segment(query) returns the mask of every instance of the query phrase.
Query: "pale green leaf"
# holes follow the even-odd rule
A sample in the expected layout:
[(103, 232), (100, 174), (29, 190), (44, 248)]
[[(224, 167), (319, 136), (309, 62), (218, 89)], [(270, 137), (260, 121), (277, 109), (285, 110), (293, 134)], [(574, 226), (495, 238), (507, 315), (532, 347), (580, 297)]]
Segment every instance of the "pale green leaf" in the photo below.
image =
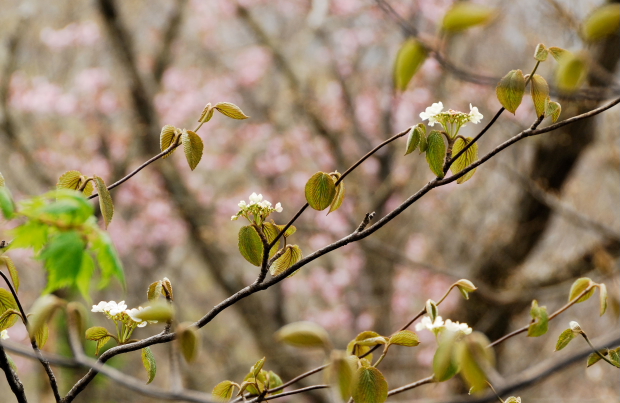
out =
[(420, 344), (419, 338), (415, 332), (408, 330), (402, 330), (397, 332), (390, 336), (388, 344), (391, 345), (398, 345), (403, 346), (412, 347), (416, 346)]
[(171, 301), (174, 300), (174, 294), (172, 285), (170, 280), (166, 277), (164, 277), (162, 281), (163, 292), (167, 299)]
[(8, 220), (13, 218), (15, 210), (15, 205), (10, 192), (7, 187), (1, 186), (0, 189), (0, 209), (4, 217)]
[(204, 147), (202, 139), (193, 131), (188, 131), (184, 130), (181, 139), (183, 145), (186, 158), (191, 170), (194, 170), (200, 161), (202, 157)]
[(163, 295), (163, 290), (162, 281), (160, 280), (150, 284), (147, 291), (147, 297), (148, 301), (152, 301), (157, 299)]
[(505, 400), (504, 403), (521, 403), (521, 398), (519, 397), (511, 396)]
[[(344, 181), (340, 181), (336, 187), (336, 193), (331, 204), (330, 203), (330, 208), (328, 214), (332, 212), (337, 210), (342, 205), (345, 195), (345, 188)], [(336, 177), (334, 179), (338, 180), (339, 179), (341, 175), (338, 173)]]
[(111, 338), (111, 336), (106, 336), (96, 341), (96, 350), (95, 355), (99, 355), (101, 349), (108, 343)]
[(539, 307), (537, 301), (533, 300), (531, 309), (530, 313), (534, 321), (529, 325), (528, 332), (528, 337), (538, 337), (545, 334), (548, 330), (548, 315), (547, 310), (545, 306)]
[(575, 333), (569, 328), (562, 332), (558, 338), (556, 345), (555, 351), (557, 351), (561, 350), (567, 346), (570, 342), (570, 341), (576, 337)]
[(103, 179), (97, 176), (94, 176), (93, 179), (95, 182), (99, 198), (99, 202), (101, 211), (106, 227), (110, 224), (114, 213), (114, 208), (112, 199), (108, 189)]
[(435, 131), (431, 131), (427, 139), (427, 143), (426, 156), (427, 161), (431, 170), (437, 177), (442, 178), (444, 177), (443, 168), (446, 152), (446, 148), (441, 132), (433, 130)]
[(317, 323), (303, 321), (301, 322), (296, 322), (286, 325), (277, 331), (275, 335), (276, 339), (287, 344), (297, 347), (326, 348), (330, 348), (331, 344), (327, 331)]
[(103, 327), (99, 326), (88, 328), (85, 333), (85, 338), (88, 340), (97, 341), (105, 338), (110, 336), (110, 335), (107, 329)]
[(271, 275), (275, 276), (279, 275), (299, 261), (303, 257), (301, 249), (298, 245), (287, 245), (284, 253), (271, 265), (270, 270)]
[[(458, 159), (453, 162), (450, 168), (453, 174), (459, 173), (473, 163), (478, 159), (478, 144), (475, 143), (467, 149)], [(453, 146), (452, 156), (455, 156), (469, 144), (474, 140), (470, 136), (464, 139), (459, 137), (456, 140)], [(461, 184), (472, 178), (477, 169), (473, 169), (461, 177), (457, 179), (457, 184)]]
[[(572, 285), (569, 294), (568, 302), (569, 302), (576, 298), (576, 297), (593, 284), (592, 280), (589, 278), (578, 278)], [(583, 302), (588, 299), (593, 295), (595, 291), (595, 287), (591, 287), (593, 288), (575, 302), (579, 303)]]
[[(282, 381), (281, 377), (272, 371), (268, 371), (269, 380), (268, 389), (273, 389), (283, 385), (283, 381)], [(269, 395), (275, 395), (279, 394), (283, 392), (283, 389), (279, 389), (281, 390), (272, 393)]]
[(428, 51), (426, 47), (417, 40), (412, 38), (404, 42), (397, 55), (394, 71), (394, 77), (395, 87), (399, 90), (404, 91), (415, 74), (425, 61), (428, 55)]
[(305, 187), (305, 196), (308, 203), (313, 209), (320, 211), (330, 206), (336, 194), (335, 183), (331, 175), (323, 172), (316, 172), (308, 181)]
[(47, 326), (46, 324), (48, 323), (56, 310), (65, 305), (64, 301), (54, 295), (48, 294), (40, 297), (36, 300), (31, 309), (32, 314), (29, 320), (28, 329), (31, 339), (44, 336), (45, 331), (41, 329)]
[(238, 237), (238, 247), (241, 254), (247, 261), (256, 266), (261, 266), (264, 248), (260, 236), (254, 227), (250, 226), (245, 226), (240, 229)]
[(254, 378), (260, 377), (259, 376), (259, 375), (264, 366), (266, 359), (266, 357), (264, 357), (260, 359), (251, 367), (250, 372)]
[(561, 57), (558, 62), (558, 67), (556, 73), (556, 80), (558, 88), (562, 91), (570, 93), (578, 89), (583, 84), (587, 77), (588, 73), (588, 63), (586, 57), (583, 55), (577, 55), (570, 53), (565, 56)]
[(599, 284), (598, 289), (599, 287), (599, 291), (600, 311), (600, 316), (601, 316), (606, 312), (608, 303), (607, 302), (607, 295), (608, 297), (606, 286), (605, 284)]
[(181, 352), (183, 356), (187, 362), (193, 362), (199, 353), (200, 344), (199, 341), (200, 341), (198, 333), (196, 327), (188, 323), (180, 325), (177, 332)]
[(388, 341), (386, 337), (382, 336), (378, 336), (376, 337), (368, 338), (356, 342), (358, 345), (363, 346), (373, 347), (377, 345), (384, 345), (388, 343)]
[(564, 49), (557, 47), (549, 47), (548, 50), (555, 60), (558, 61), (565, 56), (566, 56), (572, 53)]
[(430, 318), (432, 323), (433, 323), (438, 315), (438, 308), (436, 304), (433, 300), (429, 299), (425, 302), (425, 310), (427, 314)]
[(224, 115), (234, 119), (246, 119), (250, 116), (246, 116), (240, 108), (234, 104), (226, 102), (218, 102), (214, 108)]
[[(168, 125), (162, 127), (160, 138), (160, 149), (162, 152), (167, 149), (173, 144), (177, 137), (178, 130), (174, 126)], [(165, 154), (162, 158), (166, 158), (171, 155), (174, 150), (172, 150)]]
[(525, 93), (526, 81), (521, 70), (512, 70), (501, 79), (496, 88), (496, 96), (503, 107), (508, 111), (514, 114), (521, 103), (524, 93)]
[(443, 382), (448, 380), (455, 376), (460, 370), (459, 366), (454, 357), (457, 343), (456, 334), (455, 332), (443, 332), (439, 340), (439, 345), (435, 353), (433, 360), (433, 366), (434, 380), (438, 382)]
[(474, 332), (466, 337), (463, 342), (457, 344), (456, 353), (456, 358), (460, 367), (460, 375), (464, 378), (471, 388), (471, 391), (478, 392), (487, 388), (487, 378), (483, 368), (490, 366), (494, 366), (495, 362), (495, 358), (493, 350), (487, 347), (490, 343), (487, 337), (483, 334), (479, 332)]
[(173, 319), (174, 314), (174, 310), (171, 304), (164, 300), (154, 300), (147, 306), (134, 315), (135, 317), (146, 321), (168, 322)]
[(426, 126), (421, 123), (411, 127), (410, 132), (409, 130), (406, 146), (406, 151), (405, 155), (407, 155), (414, 151), (420, 144), (423, 138), (425, 139), (426, 130)]
[(377, 368), (371, 367), (362, 367), (357, 369), (354, 378), (352, 390), (352, 397), (356, 403), (382, 403), (387, 400), (388, 388), (388, 384), (383, 375)]
[(534, 58), (539, 61), (542, 62), (546, 60), (548, 56), (548, 51), (544, 44), (540, 43), (536, 47), (535, 51)]
[(216, 385), (212, 391), (212, 396), (218, 400), (229, 401), (232, 397), (235, 387), (239, 388), (239, 385), (229, 380), (225, 380)]
[(44, 323), (34, 335), (34, 338), (39, 348), (43, 348), (45, 345), (49, 337), (49, 328), (47, 324), (48, 323)]
[(15, 265), (11, 258), (9, 256), (3, 255), (5, 256), (0, 256), (0, 263), (2, 263), (3, 262), (6, 266), (8, 270), (16, 293), (18, 292), (20, 284), (20, 281), (19, 274)]
[(150, 348), (146, 347), (142, 349), (141, 357), (143, 365), (146, 370), (148, 376), (148, 380), (145, 384), (150, 384), (154, 379), (156, 374), (157, 368), (155, 358)]
[(607, 4), (598, 8), (587, 17), (582, 26), (581, 31), (583, 38), (588, 41), (595, 41), (603, 38), (609, 35), (617, 34), (620, 27), (620, 4)]
[(456, 32), (462, 31), (478, 25), (482, 25), (488, 23), (494, 17), (495, 13), (493, 9), (483, 5), (466, 2), (455, 2), (451, 8), (446, 13), (443, 20), (442, 27), (445, 31)]
[(16, 309), (5, 309), (0, 316), (0, 331), (7, 329), (13, 326), (21, 316), (20, 312)]
[(76, 170), (70, 170), (61, 175), (56, 185), (57, 189), (66, 189), (79, 190), (81, 184), (82, 178), (82, 173)]
[(344, 351), (338, 350), (332, 350), (330, 358), (330, 366), (326, 369), (325, 376), (325, 383), (330, 385), (330, 390), (332, 395), (337, 402), (347, 402), (351, 396), (354, 379), (357, 367), (358, 357), (351, 355), (347, 355)]
[(556, 102), (552, 101), (548, 99), (546, 103), (545, 110), (545, 116), (550, 116), (552, 117), (552, 121), (553, 123), (557, 122), (562, 110), (560, 104)]
[(530, 83), (531, 96), (533, 101), (537, 117), (543, 116), (545, 113), (545, 107), (547, 100), (549, 97), (549, 88), (547, 83), (545, 79), (541, 76), (535, 73), (531, 78)]

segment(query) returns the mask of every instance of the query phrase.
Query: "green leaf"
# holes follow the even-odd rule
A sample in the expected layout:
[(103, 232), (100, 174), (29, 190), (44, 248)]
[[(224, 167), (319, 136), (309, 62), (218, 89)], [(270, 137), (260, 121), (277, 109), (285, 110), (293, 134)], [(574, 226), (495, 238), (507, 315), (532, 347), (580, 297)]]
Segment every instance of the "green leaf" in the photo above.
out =
[(66, 189), (62, 189), (48, 193), (43, 197), (55, 197), (55, 201), (45, 204), (26, 215), (34, 218), (59, 222), (60, 225), (67, 225), (69, 226), (83, 224), (93, 215), (94, 211), (93, 207), (84, 194), (76, 191)]
[(330, 364), (325, 373), (325, 383), (330, 385), (330, 391), (337, 402), (347, 402), (351, 396), (354, 379), (358, 361), (359, 360), (356, 356), (348, 355), (343, 351), (339, 350), (332, 350), (330, 357)]
[(147, 372), (148, 376), (148, 380), (145, 384), (150, 384), (154, 379), (156, 374), (157, 368), (155, 358), (150, 348), (146, 347), (142, 349), (141, 357), (142, 355), (142, 361), (143, 365)]
[(191, 131), (183, 130), (183, 135), (182, 133), (181, 140), (183, 145), (186, 158), (191, 170), (193, 171), (201, 160), (203, 154), (203, 150), (204, 146), (202, 140), (195, 132)]
[[(269, 379), (269, 383), (268, 387), (269, 389), (273, 389), (283, 385), (283, 381), (282, 381), (281, 377), (272, 371), (268, 371)], [(275, 392), (270, 394), (271, 395), (275, 395), (279, 394), (283, 392), (282, 388), (281, 390)]]
[(162, 282), (161, 280), (153, 283), (149, 285), (147, 292), (147, 297), (148, 301), (152, 301), (157, 299), (163, 295), (163, 289)]
[(2, 174), (0, 172), (0, 187), (4, 187), (5, 185), (5, 180)]
[(494, 366), (495, 362), (495, 357), (492, 349), (486, 347), (491, 343), (486, 336), (479, 332), (474, 332), (466, 337), (463, 342), (457, 344), (456, 353), (456, 358), (460, 366), (460, 375), (464, 378), (471, 388), (471, 391), (476, 392), (486, 389), (487, 385), (487, 377), (485, 373), (484, 368), (488, 366)]
[(57, 189), (64, 189), (79, 190), (83, 177), (82, 173), (76, 170), (70, 170), (61, 175), (56, 185)]
[(604, 284), (599, 284), (598, 286), (599, 290), (600, 312), (600, 316), (601, 316), (606, 312), (607, 308), (607, 292), (606, 285)]
[(102, 273), (102, 278), (99, 287), (102, 288), (106, 286), (112, 277), (118, 278), (124, 288), (125, 284), (125, 279), (122, 264), (113, 244), (111, 239), (107, 233), (103, 231), (99, 231), (96, 238), (93, 239), (91, 247)]
[(331, 175), (323, 172), (316, 172), (308, 181), (305, 187), (305, 196), (308, 203), (313, 209), (320, 211), (330, 206), (336, 195), (335, 183)]
[(172, 305), (166, 301), (162, 300), (155, 300), (146, 307), (134, 315), (137, 318), (147, 321), (167, 322), (171, 321), (174, 315), (174, 310)]
[(95, 326), (90, 328), (86, 330), (85, 335), (86, 340), (98, 341), (105, 338), (110, 336), (110, 335), (107, 329), (103, 327), (99, 326)]
[(34, 335), (34, 338), (39, 348), (43, 348), (45, 345), (49, 337), (49, 328), (47, 324), (48, 323), (43, 323), (43, 324), (39, 329)]
[(545, 334), (548, 330), (548, 315), (547, 310), (545, 306), (539, 307), (537, 301), (533, 300), (530, 314), (531, 313), (533, 320), (528, 329), (528, 337), (538, 337)]
[(21, 316), (20, 312), (15, 309), (5, 309), (0, 316), (0, 331), (5, 330), (13, 326)]
[(105, 228), (109, 225), (111, 221), (113, 216), (114, 210), (113, 202), (111, 196), (103, 179), (97, 176), (93, 176), (99, 197), (99, 202), (102, 215), (105, 223)]
[(111, 338), (111, 336), (107, 336), (96, 341), (96, 353), (94, 354), (98, 356), (101, 349), (108, 343)]
[(418, 125), (422, 125), (424, 127), (423, 132), (420, 138), (419, 148), (420, 150), (420, 154), (426, 152), (428, 144), (426, 133), (426, 126), (421, 123)]
[(390, 336), (389, 340), (388, 345), (398, 345), (403, 346), (412, 347), (416, 346), (420, 344), (419, 338), (415, 332), (408, 330), (403, 330), (397, 332)]
[(203, 110), (199, 119), (198, 122), (206, 123), (206, 122), (210, 121), (213, 115), (215, 110), (211, 103), (208, 103)]
[(423, 138), (425, 139), (426, 130), (426, 126), (421, 123), (411, 127), (408, 135), (406, 147), (406, 153), (403, 155), (407, 155), (413, 152), (421, 143), (421, 139)]
[(444, 31), (457, 32), (465, 30), (478, 25), (486, 24), (493, 18), (495, 13), (493, 9), (482, 5), (466, 2), (456, 2), (447, 12), (444, 17), (442, 25)]
[(548, 51), (544, 44), (540, 43), (536, 47), (535, 51), (534, 58), (539, 61), (542, 62), (546, 60), (548, 56)]
[(508, 111), (514, 114), (521, 103), (524, 93), (525, 93), (526, 81), (521, 70), (512, 70), (502, 78), (496, 88), (496, 96), (503, 107)]
[(251, 367), (250, 372), (254, 378), (258, 377), (265, 363), (266, 359), (266, 357), (264, 357), (259, 360)]
[(555, 60), (558, 61), (565, 56), (566, 56), (572, 53), (564, 49), (557, 47), (549, 47), (548, 50)]
[(270, 268), (270, 272), (272, 276), (276, 276), (282, 273), (287, 269), (302, 259), (303, 255), (301, 250), (298, 245), (287, 245), (284, 253), (272, 264)]
[(33, 248), (34, 252), (37, 253), (46, 245), (48, 238), (48, 231), (49, 227), (46, 225), (36, 221), (27, 221), (27, 222), (15, 228), (9, 232), (14, 238), (11, 244), (11, 248)]
[(163, 293), (165, 297), (171, 301), (174, 300), (174, 296), (173, 289), (171, 282), (167, 277), (164, 277), (162, 281)]
[(557, 351), (561, 350), (567, 346), (570, 342), (572, 339), (576, 337), (575, 333), (569, 328), (562, 332), (559, 337), (557, 341), (555, 351)]
[(6, 187), (0, 185), (0, 209), (4, 217), (8, 220), (13, 218), (15, 210), (15, 206), (10, 192)]
[(238, 237), (238, 244), (239, 250), (242, 255), (247, 261), (256, 266), (261, 266), (263, 253), (264, 248), (260, 237), (255, 228), (251, 226), (245, 226), (240, 229)]
[[(167, 149), (173, 144), (176, 139), (177, 134), (179, 130), (173, 126), (169, 125), (162, 126), (160, 137), (160, 149), (162, 152)], [(163, 158), (166, 158), (171, 155), (174, 149), (164, 155)]]
[(570, 93), (578, 89), (584, 82), (587, 77), (588, 71), (588, 65), (586, 57), (582, 55), (577, 55), (570, 53), (565, 56), (561, 57), (558, 63), (558, 67), (556, 73), (556, 80), (558, 88), (562, 91)]
[(58, 289), (75, 285), (82, 263), (83, 256), (86, 245), (80, 234), (76, 231), (68, 231), (59, 233), (51, 239), (44, 250), (43, 250), (38, 258), (45, 261), (45, 266), (49, 273), (48, 278), (48, 283), (45, 292), (48, 293)]
[(547, 83), (545, 79), (541, 76), (535, 73), (531, 78), (530, 85), (531, 95), (534, 105), (537, 116), (538, 117), (545, 115), (545, 107), (547, 100), (549, 97), (549, 88)]
[(48, 323), (57, 309), (65, 305), (65, 301), (53, 295), (43, 295), (35, 301), (31, 309), (33, 311), (29, 321), (28, 329), (31, 339), (41, 338), (45, 337), (45, 331), (42, 327), (46, 327)]
[(357, 345), (364, 346), (373, 347), (377, 345), (384, 345), (388, 344), (388, 341), (386, 337), (382, 336), (376, 336), (378, 337), (367, 338), (363, 340), (357, 341), (356, 342)]
[(234, 119), (240, 120), (249, 118), (249, 116), (246, 116), (240, 108), (234, 104), (226, 102), (218, 102), (214, 108), (224, 115)]
[(0, 256), (0, 263), (4, 263), (6, 266), (10, 276), (16, 293), (18, 292), (20, 284), (20, 280), (19, 275), (17, 269), (12, 260), (9, 256), (3, 255), (4, 256)]
[(545, 116), (551, 116), (552, 118), (553, 123), (555, 123), (558, 119), (561, 113), (561, 106), (559, 103), (551, 101), (548, 99), (546, 103), (545, 110)]
[(90, 291), (90, 286), (93, 275), (94, 275), (95, 267), (94, 261), (90, 254), (86, 250), (82, 257), (82, 263), (77, 277), (76, 278), (76, 284), (77, 288), (84, 299), (90, 303), (91, 302)]
[(275, 336), (278, 341), (297, 347), (324, 348), (328, 348), (332, 346), (327, 332), (324, 328), (317, 324), (312, 322), (300, 321), (302, 322), (295, 322), (284, 326), (276, 332)]
[(440, 132), (433, 130), (429, 135), (427, 139), (427, 143), (426, 156), (427, 161), (431, 170), (437, 177), (442, 178), (444, 177), (443, 168), (446, 152), (446, 147), (444, 141)]
[(608, 4), (598, 8), (587, 17), (582, 26), (581, 31), (583, 38), (588, 41), (595, 41), (616, 33), (620, 27), (620, 4)]
[[(476, 142), (470, 147), (456, 160), (452, 164), (450, 168), (453, 174), (459, 173), (473, 163), (478, 159), (478, 144)], [(464, 139), (459, 137), (456, 140), (453, 146), (452, 156), (457, 154), (473, 141), (473, 138), (469, 137)], [(457, 184), (461, 184), (472, 178), (477, 169), (473, 169), (461, 177), (457, 179)]]
[[(593, 365), (602, 359), (598, 354), (594, 353), (593, 353), (588, 356), (587, 363), (587, 367), (589, 367)], [(604, 356), (609, 356), (609, 355), (612, 350), (605, 348), (598, 351)], [(620, 353), (620, 347), (618, 347), (614, 349), (613, 350), (616, 354), (616, 355)]]
[(617, 350), (609, 350), (609, 358), (612, 363), (617, 367), (620, 368), (620, 354)]
[(353, 398), (356, 403), (382, 403), (387, 400), (388, 388), (388, 384), (383, 375), (377, 368), (371, 367), (362, 367), (357, 369), (353, 382), (352, 395)]
[[(578, 278), (572, 285), (569, 294), (568, 302), (569, 302), (576, 298), (576, 297), (593, 284), (592, 280), (589, 278)], [(590, 298), (595, 292), (595, 287), (591, 287), (593, 288), (578, 300), (575, 302), (579, 303), (583, 302)]]
[(415, 74), (419, 69), (427, 58), (428, 54), (427, 48), (414, 38), (411, 38), (404, 42), (397, 54), (394, 72), (394, 77), (395, 87), (399, 90), (404, 91)]
[(212, 396), (218, 400), (229, 401), (232, 397), (235, 387), (239, 388), (239, 385), (229, 380), (225, 380), (216, 385), (212, 391)]
[[(331, 204), (330, 203), (330, 208), (328, 214), (332, 212), (337, 210), (342, 205), (345, 195), (345, 188), (344, 181), (340, 181), (336, 187), (336, 193)], [(334, 177), (335, 181), (339, 179), (341, 176), (340, 174), (336, 172), (336, 176)]]
[(177, 332), (179, 339), (180, 350), (184, 357), (187, 362), (193, 362), (198, 355), (200, 346), (199, 341), (200, 341), (196, 327), (191, 325), (190, 323), (179, 325)]
[(433, 360), (433, 366), (434, 380), (438, 382), (443, 382), (448, 380), (455, 376), (460, 370), (459, 366), (454, 357), (455, 346), (457, 345), (456, 332), (443, 332), (439, 339), (439, 345), (435, 353)]

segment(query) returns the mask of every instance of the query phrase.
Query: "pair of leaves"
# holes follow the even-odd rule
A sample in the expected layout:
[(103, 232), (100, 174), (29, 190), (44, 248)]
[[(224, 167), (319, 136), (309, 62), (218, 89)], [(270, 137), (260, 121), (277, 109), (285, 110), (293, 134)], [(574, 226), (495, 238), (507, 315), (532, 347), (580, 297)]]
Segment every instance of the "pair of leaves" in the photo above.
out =
[(317, 172), (307, 181), (305, 188), (305, 195), (307, 203), (314, 209), (320, 211), (330, 207), (328, 214), (338, 209), (342, 204), (345, 194), (345, 189), (344, 182), (340, 181), (337, 186), (336, 183), (342, 175), (336, 171), (330, 174), (323, 172)]
[(599, 290), (599, 296), (600, 316), (602, 316), (606, 311), (608, 303), (607, 302), (608, 295), (607, 290), (605, 284), (599, 284), (595, 283), (589, 278), (578, 278), (572, 285), (569, 294), (568, 302), (573, 300), (583, 292), (590, 287), (591, 287), (589, 291), (584, 295), (577, 300), (576, 303), (580, 303), (585, 301), (591, 297), (594, 293), (596, 288), (600, 289)]
[[(499, 101), (505, 109), (514, 114), (521, 103), (525, 92), (526, 83), (526, 79), (521, 70), (512, 70), (501, 79), (496, 89), (496, 94)], [(530, 79), (530, 92), (537, 116), (551, 116), (555, 123), (561, 114), (561, 107), (559, 103), (550, 100), (549, 93), (549, 87), (545, 79), (538, 74), (534, 74)]]
[(92, 195), (94, 187), (96, 187), (98, 192), (100, 208), (106, 227), (110, 224), (114, 213), (113, 201), (105, 183), (103, 179), (97, 176), (95, 176), (88, 178), (80, 173), (79, 171), (73, 170), (64, 173), (59, 179), (57, 185), (57, 189), (68, 189), (80, 191), (87, 197)]
[[(264, 252), (264, 245), (256, 227), (249, 225), (241, 228), (238, 235), (238, 247), (240, 252), (245, 259), (252, 264), (259, 267), (261, 266)], [(273, 275), (277, 275), (301, 259), (302, 255), (301, 250), (297, 245), (290, 245), (276, 261), (272, 265), (271, 271)], [(285, 227), (271, 222), (263, 222), (260, 227), (268, 243), (271, 244)], [(291, 225), (283, 235), (286, 238), (296, 232), (296, 228)], [(278, 251), (275, 244), (270, 250), (269, 257), (273, 257)]]
[(407, 140), (406, 145), (406, 151), (404, 155), (407, 155), (419, 148), (420, 153), (425, 152), (427, 147), (426, 132), (426, 125), (420, 123), (415, 126), (412, 126), (409, 131)]
[(170, 125), (164, 125), (160, 134), (160, 149), (162, 152), (173, 146), (176, 146), (165, 154), (162, 158), (166, 158), (172, 154), (179, 142), (183, 145), (184, 152), (189, 166), (191, 170), (194, 170), (200, 161), (202, 157), (204, 149), (204, 145), (202, 139), (195, 132), (184, 129), (179, 129)]
[(160, 296), (164, 296), (165, 298), (170, 300), (174, 300), (173, 289), (170, 281), (166, 276), (161, 280), (159, 280), (149, 285), (147, 292), (147, 297), (148, 301), (152, 301), (157, 300)]
[(97, 342), (96, 343), (96, 355), (99, 355), (101, 348), (105, 346), (112, 337), (114, 336), (110, 334), (106, 328), (100, 326), (96, 326), (90, 328), (85, 331), (85, 339)]
[(394, 72), (394, 84), (397, 89), (401, 91), (404, 91), (413, 77), (428, 57), (428, 49), (416, 39), (412, 38), (404, 42), (397, 54)]
[(598, 354), (595, 352), (589, 355), (587, 359), (587, 368), (593, 365), (603, 358), (599, 355), (600, 354), (606, 357), (616, 365), (614, 366), (620, 367), (620, 347), (618, 347), (614, 349), (605, 349), (599, 350), (599, 354)]

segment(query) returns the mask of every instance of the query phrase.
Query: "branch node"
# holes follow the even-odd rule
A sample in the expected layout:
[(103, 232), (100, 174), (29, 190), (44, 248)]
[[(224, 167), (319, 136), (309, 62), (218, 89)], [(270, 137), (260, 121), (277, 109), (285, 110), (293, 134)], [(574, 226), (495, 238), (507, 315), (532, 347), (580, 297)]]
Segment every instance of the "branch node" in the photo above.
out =
[(375, 216), (375, 212), (374, 211), (370, 213), (368, 213), (366, 214), (363, 220), (358, 227), (355, 232), (357, 233), (362, 231), (367, 227), (370, 222), (374, 217)]

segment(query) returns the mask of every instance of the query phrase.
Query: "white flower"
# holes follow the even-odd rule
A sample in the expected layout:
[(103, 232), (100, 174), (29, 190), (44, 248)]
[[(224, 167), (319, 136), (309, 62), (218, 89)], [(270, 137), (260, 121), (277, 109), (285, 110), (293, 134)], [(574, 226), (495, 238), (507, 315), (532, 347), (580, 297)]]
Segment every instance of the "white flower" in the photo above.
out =
[(0, 339), (4, 340), (9, 339), (8, 331), (6, 330), (2, 330), (0, 333)]
[(275, 206), (275, 211), (279, 213), (283, 211), (283, 209), (280, 202), (278, 202)]
[(258, 205), (262, 208), (267, 209), (271, 208), (272, 205), (270, 201), (265, 200), (258, 203)]
[(470, 117), (470, 121), (475, 124), (477, 124), (482, 120), (483, 116), (480, 112), (479, 112), (477, 107), (473, 107), (470, 102), (470, 111), (469, 115)]
[(107, 312), (108, 310), (108, 302), (102, 301), (99, 304), (95, 305), (93, 305), (91, 311), (94, 312)]
[(238, 219), (238, 216), (237, 215), (233, 215), (232, 217), (231, 215), (231, 220), (233, 220), (233, 221)]
[(445, 323), (445, 328), (450, 331), (456, 332), (461, 331), (465, 334), (469, 334), (473, 331), (472, 330), (466, 323), (453, 322), (449, 319), (447, 319)]
[(119, 314), (127, 309), (127, 306), (124, 301), (119, 302), (118, 304), (111, 300), (108, 304), (108, 313), (112, 316)]
[(426, 108), (425, 112), (420, 113), (419, 117), (423, 120), (429, 120), (429, 126), (434, 126), (434, 124), (438, 122), (435, 118), (435, 116), (442, 112), (443, 108), (443, 106), (442, 102), (437, 102), (439, 103), (433, 103), (432, 106)]
[(262, 194), (257, 194), (253, 192), (249, 197), (250, 202), (251, 201), (250, 205), (253, 205), (261, 202), (263, 198)]
[(443, 327), (444, 323), (441, 316), (436, 317), (434, 322), (432, 322), (430, 317), (428, 316), (424, 316), (421, 321), (420, 323), (416, 324), (415, 328), (417, 332), (418, 331), (425, 329), (432, 331), (435, 329), (439, 329), (439, 328)]
[(238, 204), (239, 207), (243, 209), (244, 208), (247, 206), (246, 202), (243, 200), (241, 200)]

